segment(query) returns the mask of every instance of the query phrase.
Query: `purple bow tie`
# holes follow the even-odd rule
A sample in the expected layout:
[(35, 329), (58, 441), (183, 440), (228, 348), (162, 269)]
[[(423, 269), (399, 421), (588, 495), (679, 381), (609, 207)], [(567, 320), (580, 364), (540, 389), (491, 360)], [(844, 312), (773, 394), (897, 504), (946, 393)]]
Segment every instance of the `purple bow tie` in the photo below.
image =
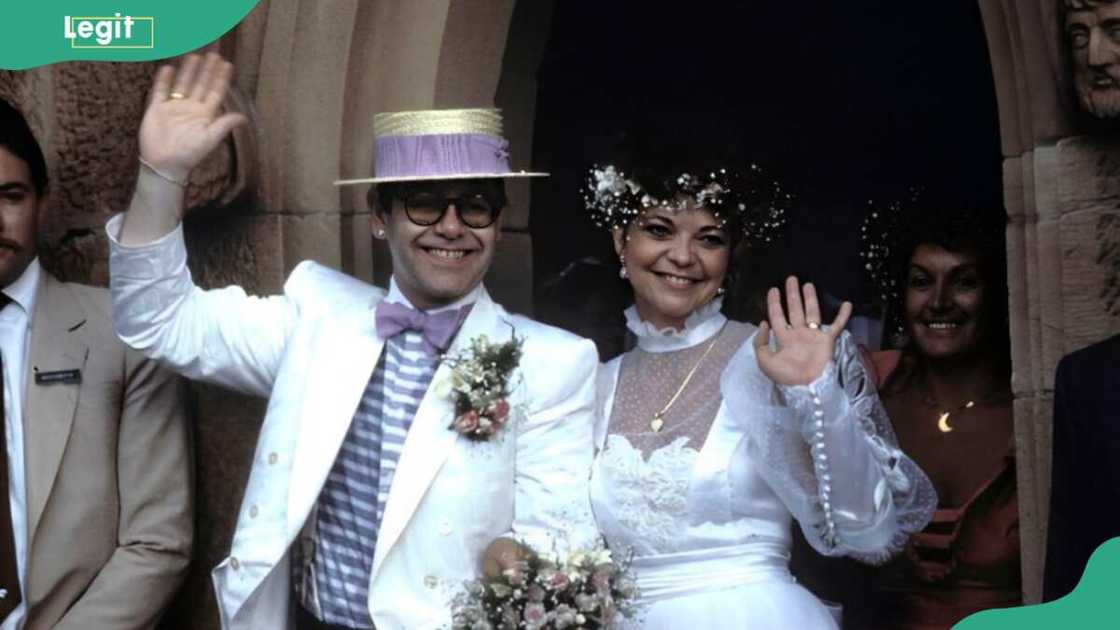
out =
[(434, 355), (442, 353), (450, 344), (451, 340), (473, 305), (468, 305), (458, 308), (429, 314), (398, 303), (382, 301), (376, 308), (375, 319), (377, 333), (382, 339), (387, 339), (407, 330), (421, 332), (424, 342), (425, 350)]

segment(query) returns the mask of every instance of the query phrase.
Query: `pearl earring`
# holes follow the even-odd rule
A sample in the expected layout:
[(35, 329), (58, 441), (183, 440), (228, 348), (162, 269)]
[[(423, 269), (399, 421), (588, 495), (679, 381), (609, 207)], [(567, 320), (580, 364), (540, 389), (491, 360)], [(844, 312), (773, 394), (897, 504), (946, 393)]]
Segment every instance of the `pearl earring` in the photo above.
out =
[(384, 239), (385, 235), (385, 231), (382, 229), (377, 229), (375, 233), (375, 238), (380, 239)]
[(628, 279), (628, 273), (627, 269), (625, 265), (625, 259), (623, 255), (620, 255), (619, 258), (620, 262), (619, 277), (622, 279)]

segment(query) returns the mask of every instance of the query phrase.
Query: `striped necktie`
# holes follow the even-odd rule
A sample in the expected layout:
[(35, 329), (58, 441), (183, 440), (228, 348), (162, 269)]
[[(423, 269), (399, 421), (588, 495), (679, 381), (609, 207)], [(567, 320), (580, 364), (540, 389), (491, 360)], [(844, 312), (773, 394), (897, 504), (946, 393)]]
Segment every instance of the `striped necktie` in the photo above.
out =
[[(409, 430), (439, 363), (440, 345), (448, 344), (469, 311), (470, 306), (424, 318), (416, 318), (403, 311), (393, 313), (398, 320), (367, 386), (319, 499), (314, 558), (312, 570), (317, 600), (301, 594), (306, 608), (313, 611), (317, 602), (317, 616), (325, 622), (358, 629), (374, 628), (368, 610), (368, 589), (377, 538), (398, 462)], [(450, 320), (455, 326), (449, 331), (441, 330), (436, 340), (426, 325), (434, 320), (442, 330)], [(379, 322), (379, 330), (384, 330), (385, 322)]]

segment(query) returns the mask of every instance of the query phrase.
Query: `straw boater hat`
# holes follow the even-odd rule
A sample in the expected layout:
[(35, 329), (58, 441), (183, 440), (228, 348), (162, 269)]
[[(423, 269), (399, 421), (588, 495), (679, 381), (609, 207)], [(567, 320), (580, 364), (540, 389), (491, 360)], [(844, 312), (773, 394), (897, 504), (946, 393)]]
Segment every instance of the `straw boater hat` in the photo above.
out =
[(508, 142), (503, 136), (501, 110), (490, 108), (472, 109), (430, 110), (380, 113), (374, 117), (374, 177), (340, 180), (334, 185), (374, 184), (392, 182), (459, 179), (534, 177), (548, 176), (549, 173), (514, 171), (509, 166)]

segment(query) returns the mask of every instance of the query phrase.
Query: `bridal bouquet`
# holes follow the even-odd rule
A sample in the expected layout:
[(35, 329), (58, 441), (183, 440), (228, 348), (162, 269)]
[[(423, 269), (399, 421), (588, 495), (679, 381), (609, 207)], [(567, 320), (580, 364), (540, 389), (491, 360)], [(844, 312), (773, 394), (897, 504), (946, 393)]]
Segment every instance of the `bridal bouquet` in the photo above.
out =
[(494, 579), (479, 579), (467, 583), (465, 591), (456, 596), (452, 603), (452, 630), (551, 630), (555, 629), (588, 630), (612, 628), (616, 613), (629, 618), (633, 613), (632, 604), (638, 591), (629, 572), (630, 556), (617, 564), (607, 549), (597, 549), (592, 551), (573, 553), (564, 558), (553, 555), (536, 555), (522, 562), (519, 573)]

